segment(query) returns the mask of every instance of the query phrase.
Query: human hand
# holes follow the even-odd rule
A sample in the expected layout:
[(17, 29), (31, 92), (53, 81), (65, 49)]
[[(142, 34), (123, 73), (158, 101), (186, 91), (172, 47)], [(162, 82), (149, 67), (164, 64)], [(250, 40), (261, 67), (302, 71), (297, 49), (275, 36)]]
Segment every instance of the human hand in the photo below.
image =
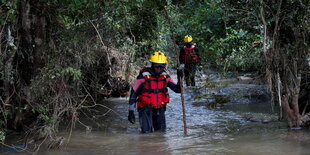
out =
[(128, 116), (128, 121), (133, 124), (135, 123), (135, 118), (134, 111), (132, 110), (130, 110)]
[(181, 78), (179, 79), (183, 78), (184, 74), (183, 70), (181, 69), (177, 69), (177, 73), (178, 79)]

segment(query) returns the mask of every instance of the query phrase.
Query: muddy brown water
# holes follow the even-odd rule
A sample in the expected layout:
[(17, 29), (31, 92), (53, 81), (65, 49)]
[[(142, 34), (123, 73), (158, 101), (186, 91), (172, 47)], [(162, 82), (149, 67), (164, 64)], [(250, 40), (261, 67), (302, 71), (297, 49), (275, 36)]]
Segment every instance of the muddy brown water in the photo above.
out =
[[(85, 127), (81, 126), (76, 128), (71, 134), (70, 143), (65, 147), (59, 150), (47, 150), (41, 149), (38, 154), (49, 155), (59, 154), (64, 155), (121, 154), (146, 154), (151, 155), (159, 154), (163, 155), (182, 154), (204, 154), (259, 155), (303, 155), (310, 154), (310, 134), (309, 130), (288, 130), (285, 122), (274, 121), (266, 123), (246, 121), (245, 114), (250, 113), (255, 113), (272, 115), (269, 103), (251, 103), (243, 104), (234, 103), (210, 109), (204, 106), (194, 106), (192, 98), (195, 93), (189, 89), (185, 89), (186, 116), (187, 120), (188, 136), (183, 135), (182, 109), (181, 104), (180, 95), (170, 91), (171, 101), (168, 106), (166, 111), (167, 129), (165, 133), (159, 132), (148, 134), (140, 134), (138, 122), (133, 125), (127, 122), (127, 118), (128, 98), (115, 98), (109, 99), (107, 105), (117, 113), (110, 112), (108, 116), (101, 119), (98, 123), (104, 125), (100, 127), (93, 122), (85, 122), (85, 125), (92, 127), (92, 132), (87, 132)], [(69, 135), (69, 131), (63, 131), (59, 134), (68, 139)], [(16, 154), (17, 152), (8, 151), (0, 154)], [(136, 118), (137, 121), (137, 112), (135, 112)], [(17, 153), (21, 155), (27, 153)]]

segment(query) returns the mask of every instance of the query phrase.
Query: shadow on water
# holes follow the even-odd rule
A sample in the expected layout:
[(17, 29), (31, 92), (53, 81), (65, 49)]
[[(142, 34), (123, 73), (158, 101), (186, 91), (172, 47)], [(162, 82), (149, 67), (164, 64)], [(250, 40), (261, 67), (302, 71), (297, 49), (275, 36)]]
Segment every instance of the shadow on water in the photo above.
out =
[[(310, 154), (310, 134), (309, 130), (290, 131), (286, 128), (286, 123), (275, 120), (266, 123), (258, 121), (249, 121), (248, 116), (253, 113), (273, 116), (269, 109), (269, 103), (248, 103), (244, 104), (232, 103), (210, 109), (205, 106), (194, 106), (192, 97), (197, 93), (191, 89), (185, 89), (185, 103), (188, 132), (188, 136), (183, 136), (183, 128), (182, 111), (180, 95), (170, 91), (171, 101), (168, 106), (166, 111), (167, 129), (165, 133), (159, 132), (148, 134), (139, 134), (139, 123), (133, 124), (128, 123), (127, 118), (128, 98), (112, 98), (105, 104), (118, 113), (109, 113), (109, 117), (103, 117), (101, 121), (96, 123), (104, 124), (100, 127), (93, 122), (84, 122), (93, 128), (91, 132), (86, 132), (84, 126), (78, 127), (71, 133), (70, 143), (64, 148), (60, 150), (46, 150), (42, 149), (39, 154), (49, 155), (56, 154), (73, 155), (96, 154), (161, 154), (165, 155), (176, 154), (245, 154), (250, 154), (254, 155), (267, 154), (285, 155)], [(64, 137), (68, 138), (70, 134), (66, 131), (60, 132)], [(13, 152), (6, 152), (7, 155)]]

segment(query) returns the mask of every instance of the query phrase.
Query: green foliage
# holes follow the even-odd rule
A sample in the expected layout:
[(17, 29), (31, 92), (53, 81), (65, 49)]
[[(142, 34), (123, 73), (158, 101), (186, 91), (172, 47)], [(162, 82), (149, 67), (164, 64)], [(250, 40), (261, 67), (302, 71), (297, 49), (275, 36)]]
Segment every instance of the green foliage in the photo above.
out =
[(159, 30), (158, 15), (158, 11), (162, 9), (164, 4), (164, 1), (136, 0), (138, 1), (129, 1), (122, 4), (124, 5), (119, 5), (119, 2), (113, 2), (109, 3), (116, 8), (115, 11), (106, 13), (111, 19), (111, 23), (116, 23), (119, 25), (114, 29), (120, 32), (119, 38), (117, 38), (118, 44), (116, 45), (123, 46), (124, 42), (130, 41), (132, 46), (139, 52), (132, 52), (136, 58), (144, 57), (145, 55), (149, 55), (149, 53), (155, 50), (158, 50), (157, 46)]
[(3, 143), (5, 139), (6, 135), (5, 137), (5, 132), (1, 130), (0, 131), (0, 143)]
[(225, 94), (226, 95), (220, 94), (214, 94), (213, 96), (215, 100), (216, 103), (221, 104), (225, 103), (230, 102), (230, 98), (229, 95)]
[(250, 45), (255, 41), (260, 41), (260, 31), (256, 28), (259, 27), (257, 20), (257, 11), (256, 2), (249, 3), (241, 1), (232, 2), (227, 0), (203, 1), (187, 1), (177, 2), (173, 1), (172, 4), (177, 4), (174, 6), (169, 6), (169, 13), (173, 20), (173, 25), (176, 30), (177, 41), (181, 44), (184, 36), (188, 34), (193, 36), (193, 42), (198, 44), (200, 50), (200, 54), (204, 61), (201, 63), (205, 63), (222, 70), (225, 72), (231, 70), (246, 70), (257, 69), (260, 65), (261, 52), (257, 49), (251, 49)]
[[(4, 120), (0, 119), (0, 143), (3, 143), (6, 137), (6, 133), (7, 129), (5, 128), (6, 126), (6, 122)], [(4, 110), (6, 111), (2, 111), (0, 114), (2, 115), (4, 115), (0, 117), (2, 118), (4, 116), (4, 117), (8, 117), (9, 116), (8, 113), (12, 113), (8, 110)]]
[(44, 75), (43, 76), (47, 82), (54, 82), (54, 80), (58, 77), (67, 78), (71, 78), (75, 80), (79, 79), (81, 76), (81, 71), (76, 69), (74, 69), (71, 67), (62, 67), (56, 66), (54, 67), (50, 67), (52, 68), (47, 67), (42, 70)]
[(40, 74), (33, 78), (30, 88), (30, 91), (32, 95), (32, 100), (37, 102), (32, 103), (30, 108), (32, 112), (37, 115), (37, 122), (43, 123), (43, 127), (40, 134), (45, 135), (58, 132), (58, 123), (66, 118), (66, 114), (71, 115), (70, 113), (77, 107), (78, 99), (72, 98), (78, 90), (76, 86), (81, 80), (82, 74), (80, 70), (72, 67), (62, 67), (58, 65), (55, 66), (56, 61), (51, 59), (52, 64), (47, 64), (46, 67), (42, 68)]
[(193, 100), (198, 100), (209, 96), (209, 94), (200, 94), (195, 96), (194, 95)]
[[(222, 2), (220, 1), (211, 1), (197, 2), (197, 1), (193, 4), (187, 4), (185, 8), (183, 8), (187, 11), (185, 15), (182, 19), (187, 19), (182, 22), (185, 22), (187, 30), (187, 32), (184, 32), (192, 35), (195, 36), (195, 40), (199, 45), (203, 46), (203, 44), (207, 41), (209, 41), (212, 36), (222, 37), (225, 33), (224, 28), (225, 30), (224, 19), (224, 12), (222, 8)], [(196, 7), (191, 7), (191, 5), (193, 5)]]
[[(3, 143), (5, 139), (6, 135), (5, 137), (6, 133), (5, 130), (6, 132), (5, 125), (6, 127), (5, 123), (6, 123), (4, 120), (0, 119), (0, 143)], [(1, 114), (6, 117), (7, 117), (6, 112), (8, 111), (5, 111), (0, 113)]]
[[(14, 22), (16, 20), (15, 13), (16, 15), (17, 5), (17, 1), (5, 0), (1, 0), (0, 5), (0, 26), (3, 25), (4, 25), (8, 22)], [(1, 34), (1, 30), (0, 28), (0, 32)]]
[(64, 68), (61, 72), (61, 75), (64, 76), (68, 76), (73, 77), (73, 80), (78, 80), (80, 79), (82, 74), (80, 70), (72, 68), (73, 67), (66, 67), (68, 68)]
[[(124, 48), (125, 43), (134, 57), (139, 58), (149, 54), (150, 51), (158, 50), (157, 44), (159, 33), (158, 26), (158, 12), (162, 10), (166, 4), (165, 0), (156, 1), (148, 0), (113, 1), (85, 0), (66, 0), (62, 1), (58, 0), (49, 0), (49, 5), (55, 12), (55, 17), (58, 24), (55, 25), (54, 30), (63, 32), (63, 27), (69, 29), (85, 26), (91, 27), (95, 26), (99, 31), (105, 44), (111, 44), (119, 48)], [(59, 27), (59, 25), (63, 26)]]
[(213, 89), (223, 87), (222, 84), (224, 84), (224, 82), (220, 84), (216, 83), (217, 82), (212, 82), (206, 81), (203, 86), (205, 88)]
[[(37, 119), (40, 121), (43, 121), (44, 123), (47, 127), (52, 127), (59, 123), (60, 119), (59, 117), (59, 119), (53, 118), (51, 114), (48, 113), (44, 114), (46, 113), (41, 113), (38, 117)], [(45, 110), (43, 111), (47, 111), (46, 107), (42, 107), (40, 108)], [(58, 129), (53, 128), (52, 130), (56, 130), (55, 131)]]
[(210, 53), (206, 60), (209, 62), (215, 62), (211, 65), (218, 68), (222, 68), (224, 72), (231, 70), (233, 71), (236, 70), (259, 69), (257, 68), (261, 66), (261, 61), (262, 51), (259, 49), (251, 46), (254, 41), (259, 41), (261, 35), (248, 33), (248, 32), (241, 29), (237, 30), (228, 27), (227, 31), (228, 33), (226, 37), (218, 39), (214, 38), (207, 44), (207, 49), (208, 53)]
[(103, 2), (96, 0), (49, 0), (48, 3), (49, 7), (51, 7), (55, 13), (57, 15), (58, 15), (59, 22), (63, 24), (63, 26), (68, 27), (75, 26), (73, 25), (79, 24), (88, 20), (94, 19), (99, 17), (104, 7), (105, 7)]

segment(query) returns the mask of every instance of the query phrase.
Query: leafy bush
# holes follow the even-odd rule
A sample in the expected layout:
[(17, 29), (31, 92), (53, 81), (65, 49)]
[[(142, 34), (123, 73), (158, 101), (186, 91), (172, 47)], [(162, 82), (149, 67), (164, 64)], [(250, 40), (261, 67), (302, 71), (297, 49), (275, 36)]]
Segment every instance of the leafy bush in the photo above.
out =
[(241, 29), (237, 30), (228, 27), (226, 37), (218, 39), (213, 37), (206, 47), (207, 53), (207, 62), (211, 62), (211, 66), (223, 70), (224, 72), (229, 71), (234, 71), (239, 70), (243, 71), (247, 70), (256, 69), (261, 66), (261, 58), (262, 54), (261, 50), (257, 48), (252, 46), (253, 42), (260, 40), (260, 35), (248, 33), (247, 31)]

